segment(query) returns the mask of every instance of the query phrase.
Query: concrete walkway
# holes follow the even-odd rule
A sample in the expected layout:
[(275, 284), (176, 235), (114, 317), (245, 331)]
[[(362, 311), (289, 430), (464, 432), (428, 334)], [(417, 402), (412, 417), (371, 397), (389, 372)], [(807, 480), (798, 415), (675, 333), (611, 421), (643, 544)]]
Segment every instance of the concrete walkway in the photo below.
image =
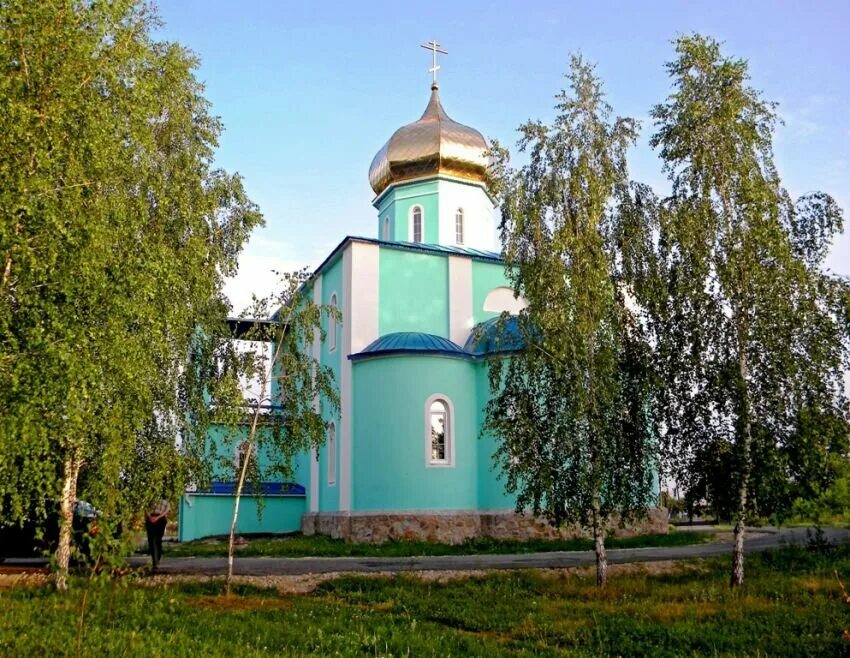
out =
[[(408, 557), (360, 557), (296, 558), (248, 557), (235, 559), (235, 573), (242, 575), (296, 575), (338, 572), (349, 573), (397, 572), (426, 570), (437, 571), (576, 567), (595, 564), (595, 554), (591, 551), (492, 555), (463, 555)], [(608, 551), (609, 562), (614, 564), (693, 559), (729, 554), (731, 550), (731, 540), (677, 547), (622, 549), (612, 549)], [(746, 543), (746, 552), (757, 552), (792, 544), (805, 545), (807, 540), (807, 528), (784, 528), (779, 530), (771, 529), (754, 529)], [(159, 573), (171, 574), (220, 575), (227, 572), (227, 559), (214, 557), (184, 558), (170, 558), (166, 555), (160, 564)], [(824, 528), (825, 537), (832, 543), (850, 543), (850, 529)], [(131, 558), (131, 564), (138, 566), (149, 564), (149, 559), (142, 556)]]

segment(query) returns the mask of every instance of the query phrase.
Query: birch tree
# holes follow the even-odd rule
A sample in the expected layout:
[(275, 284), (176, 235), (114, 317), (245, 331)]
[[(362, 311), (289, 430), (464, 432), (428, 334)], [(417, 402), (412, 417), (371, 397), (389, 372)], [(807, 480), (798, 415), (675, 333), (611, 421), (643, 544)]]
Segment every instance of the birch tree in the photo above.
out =
[[(197, 59), (181, 46), (152, 38), (159, 20), (147, 6), (131, 0), (91, 2), (12, 0), (0, 3), (0, 274), (0, 516), (5, 523), (45, 517), (58, 500), (61, 520), (56, 561), (56, 586), (66, 589), (74, 504), (80, 491), (103, 513), (100, 525), (139, 513), (133, 507), (154, 484), (164, 485), (161, 469), (184, 469), (174, 441), (191, 396), (182, 394), (181, 375), (196, 328), (215, 325), (228, 311), (221, 291), (224, 278), (235, 272), (237, 254), (261, 216), (245, 193), (240, 179), (212, 167), (220, 127), (194, 75)], [(137, 458), (152, 451), (163, 458), (147, 471), (137, 470)]]
[(628, 287), (621, 259), (623, 237), (620, 202), (630, 196), (626, 156), (637, 135), (636, 121), (613, 116), (593, 67), (580, 57), (573, 57), (567, 79), (570, 87), (557, 97), (555, 123), (529, 122), (520, 127), (519, 151), (528, 153), (529, 163), (517, 170), (510, 169), (505, 152), (498, 149), (492, 189), (501, 197), (501, 235), (507, 277), (529, 304), (516, 321), (525, 346), (507, 358), (494, 358), (490, 364), (491, 399), (486, 408), (486, 428), (500, 440), (494, 461), (506, 477), (508, 491), (517, 494), (517, 510), (543, 514), (555, 524), (576, 523), (589, 530), (594, 539), (599, 587), (607, 581), (606, 534), (613, 519), (623, 522), (644, 512), (652, 497), (653, 456), (650, 355), (640, 316), (627, 302)]
[[(253, 317), (271, 317), (271, 322), (258, 323), (241, 338), (266, 344), (268, 350), (240, 356), (236, 351), (229, 351), (229, 372), (235, 379), (254, 374), (255, 391), (244, 398), (241, 390), (235, 397), (233, 387), (218, 387), (222, 397), (211, 396), (210, 402), (214, 409), (213, 422), (227, 429), (229, 440), (237, 442), (236, 481), (234, 503), (228, 542), (228, 568), (224, 592), (229, 595), (233, 578), (235, 545), (241, 500), (247, 484), (252, 484), (252, 493), (262, 503), (262, 482), (274, 479), (290, 482), (294, 474), (294, 460), (298, 454), (317, 452), (325, 442), (327, 429), (326, 416), (335, 416), (339, 410), (339, 396), (332, 370), (315, 359), (312, 353), (313, 341), (325, 341), (324, 323), (331, 318), (336, 324), (340, 319), (338, 308), (313, 304), (310, 293), (309, 277), (305, 270), (283, 275), (280, 292), (262, 300), (256, 300), (248, 312)], [(221, 449), (213, 443), (207, 443), (207, 464), (213, 464)]]
[(652, 111), (657, 130), (650, 143), (658, 149), (672, 184), (672, 193), (658, 213), (657, 281), (653, 293), (641, 287), (640, 299), (650, 312), (658, 342), (657, 360), (665, 385), (660, 409), (664, 409), (665, 447), (671, 471), (686, 487), (711, 478), (708, 469), (719, 463), (733, 493), (734, 535), (731, 586), (744, 583), (744, 527), (759, 505), (752, 495), (754, 478), (780, 463), (806, 457), (788, 449), (797, 434), (802, 412), (809, 419), (847, 418), (842, 376), (847, 364), (847, 284), (823, 273), (820, 266), (834, 234), (841, 229), (842, 212), (829, 195), (813, 191), (794, 202), (783, 188), (773, 159), (772, 142), (777, 119), (776, 107), (749, 85), (747, 62), (723, 55), (717, 41), (694, 34), (676, 40), (676, 59), (667, 65), (674, 92)]

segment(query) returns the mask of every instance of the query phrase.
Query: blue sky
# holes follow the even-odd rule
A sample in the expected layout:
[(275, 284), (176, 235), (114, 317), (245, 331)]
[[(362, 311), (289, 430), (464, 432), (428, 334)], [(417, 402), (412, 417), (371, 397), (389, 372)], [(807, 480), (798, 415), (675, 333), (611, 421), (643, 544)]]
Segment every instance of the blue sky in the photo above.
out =
[[(850, 212), (850, 2), (733, 1), (549, 2), (236, 2), (219, 0), (160, 0), (161, 37), (183, 43), (201, 58), (199, 76), (225, 128), (217, 158), (222, 168), (242, 174), (251, 197), (262, 209), (268, 225), (255, 233), (240, 262), (240, 274), (226, 289), (237, 307), (247, 302), (252, 291), (266, 295), (274, 284), (269, 270), (316, 265), (346, 235), (374, 236), (377, 231), (367, 174), (372, 157), (396, 128), (419, 117), (428, 99), (430, 57), (418, 44), (435, 37), (449, 51), (439, 75), (442, 101), (449, 115), (508, 145), (516, 143), (516, 127), (527, 118), (551, 118), (554, 94), (561, 88), (570, 52), (579, 51), (596, 64), (616, 113), (644, 120), (641, 140), (630, 157), (631, 176), (665, 190), (666, 183), (657, 157), (647, 144), (652, 128), (647, 112), (671, 90), (663, 65), (672, 58), (672, 38), (696, 30), (724, 41), (726, 52), (750, 61), (752, 84), (778, 103), (785, 124), (777, 130), (775, 150), (784, 185), (795, 195), (818, 188), (831, 193)], [(837, 239), (828, 264), (833, 270), (850, 276), (850, 237), (846, 234)]]

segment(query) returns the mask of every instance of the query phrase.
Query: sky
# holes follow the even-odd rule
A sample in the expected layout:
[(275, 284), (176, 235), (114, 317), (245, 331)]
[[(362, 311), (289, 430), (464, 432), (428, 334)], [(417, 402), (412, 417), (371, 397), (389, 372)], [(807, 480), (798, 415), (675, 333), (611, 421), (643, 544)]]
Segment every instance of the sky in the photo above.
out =
[[(248, 193), (264, 214), (266, 225), (255, 232), (240, 259), (239, 273), (225, 288), (237, 312), (250, 301), (251, 294), (266, 295), (276, 287), (273, 272), (316, 266), (347, 235), (377, 237), (377, 224), (367, 172), (373, 156), (397, 128), (419, 118), (429, 97), (431, 55), (418, 45), (434, 38), (450, 53), (441, 59), (440, 96), (448, 115), (511, 147), (517, 143), (516, 127), (528, 119), (552, 119), (554, 96), (563, 86), (570, 53), (579, 52), (595, 63), (614, 112), (642, 120), (642, 135), (629, 160), (631, 177), (664, 191), (668, 186), (656, 153), (647, 145), (653, 128), (648, 111), (671, 92), (664, 64), (673, 58), (673, 38), (696, 31), (723, 41), (725, 53), (749, 60), (752, 85), (776, 103), (783, 123), (775, 133), (775, 156), (784, 185), (794, 197), (815, 189), (830, 193), (850, 212), (850, 1), (724, 0), (536, 2), (461, 1), (398, 2), (159, 0), (160, 38), (180, 42), (199, 56), (198, 76), (224, 128), (215, 164), (243, 176)], [(826, 264), (835, 272), (850, 276), (850, 235), (838, 236)]]

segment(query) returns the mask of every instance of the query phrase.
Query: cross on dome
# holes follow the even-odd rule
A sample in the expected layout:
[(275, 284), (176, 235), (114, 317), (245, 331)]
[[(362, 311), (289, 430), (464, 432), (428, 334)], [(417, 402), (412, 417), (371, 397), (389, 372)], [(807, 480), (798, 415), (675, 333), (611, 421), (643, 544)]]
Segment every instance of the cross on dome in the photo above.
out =
[(369, 171), (369, 183), (377, 196), (394, 184), (437, 176), (450, 177), (484, 185), (487, 179), (488, 152), (489, 146), (484, 137), (475, 129), (452, 120), (446, 113), (440, 101), (436, 75), (440, 67), (437, 63), (437, 53), (448, 54), (435, 39), (420, 46), (431, 52), (433, 65), (430, 70), (432, 76), (431, 94), (428, 104), (419, 120), (398, 128), (373, 158)]
[(441, 68), (437, 63), (437, 53), (448, 54), (447, 51), (443, 50), (439, 43), (432, 39), (432, 40), (421, 45), (421, 47), (432, 52), (432, 66), (429, 70), (432, 74), (432, 89), (437, 88), (437, 71)]

